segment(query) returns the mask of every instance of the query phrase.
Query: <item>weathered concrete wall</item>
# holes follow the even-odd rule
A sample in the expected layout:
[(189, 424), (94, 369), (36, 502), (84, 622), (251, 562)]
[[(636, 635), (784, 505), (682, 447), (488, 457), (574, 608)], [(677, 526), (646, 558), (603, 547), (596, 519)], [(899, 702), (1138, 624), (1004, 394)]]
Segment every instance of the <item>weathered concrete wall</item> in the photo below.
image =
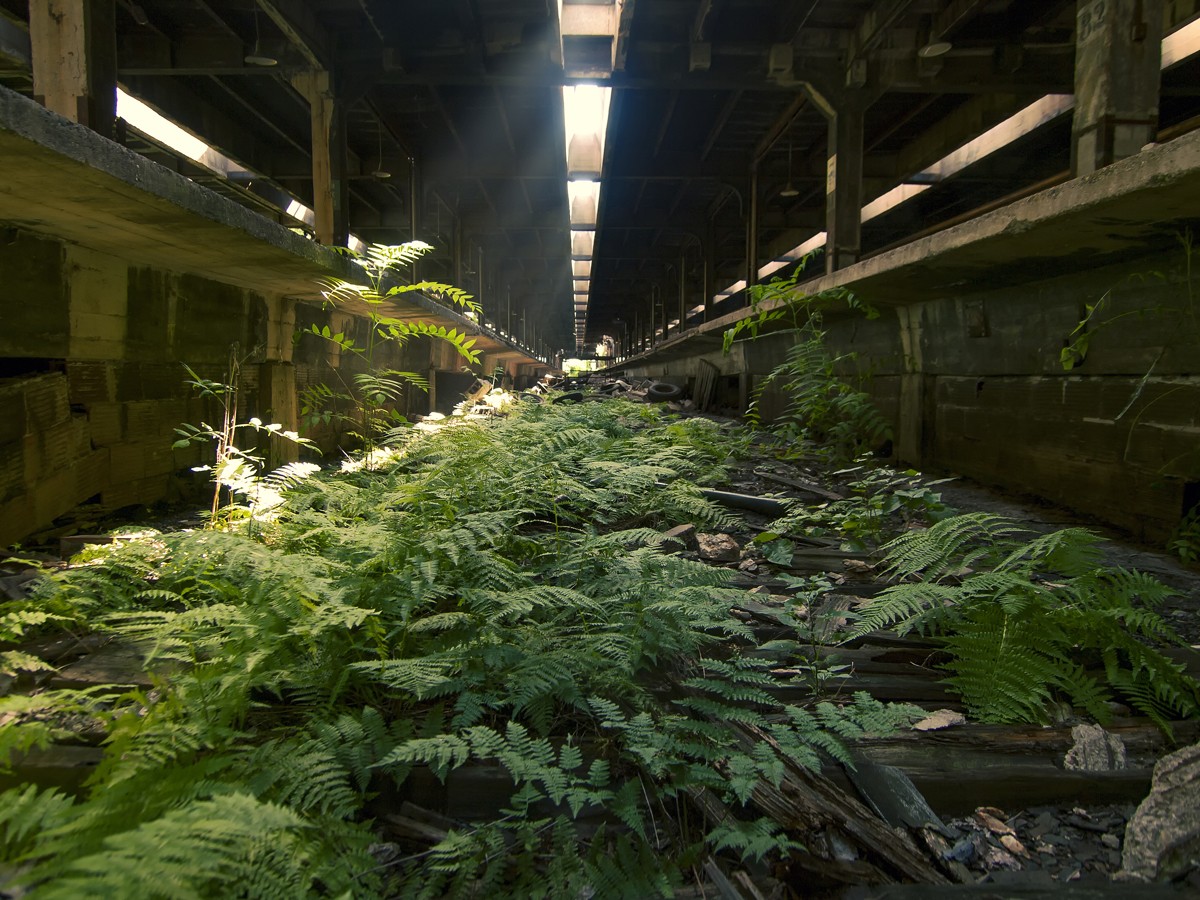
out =
[[(306, 386), (325, 382), (335, 390), (365, 366), (356, 358), (343, 359), (336, 346), (311, 334), (295, 341), (297, 327), (330, 325), (365, 339), (365, 321), (280, 296), (269, 296), (199, 276), (134, 265), (115, 256), (9, 227), (0, 249), (0, 407), (0, 547), (21, 539), (87, 500), (103, 511), (170, 498), (191, 477), (187, 470), (204, 459), (204, 447), (172, 450), (175, 427), (185, 422), (220, 424), (220, 412), (213, 401), (198, 400), (185, 382), (184, 362), (204, 377), (223, 381), (231, 349), (236, 344), (244, 360), (240, 381), (240, 419), (255, 415), (294, 430), (299, 425), (297, 392)], [(397, 351), (384, 349), (375, 364), (422, 373), (429, 368), (429, 343), (420, 339)], [(411, 390), (405, 413), (426, 410), (424, 394)], [(291, 445), (272, 446), (268, 461), (275, 465), (290, 457)]]
[[(1047, 498), (1159, 542), (1200, 499), (1200, 269), (1179, 240), (1193, 227), (1200, 198), (1200, 132), (1192, 132), (1092, 172), (802, 284), (808, 294), (847, 288), (882, 312), (877, 320), (826, 318), (831, 350), (859, 355), (846, 373), (867, 376), (867, 389), (894, 424), (897, 458), (929, 470), (947, 470)], [(621, 366), (630, 373), (686, 378), (692, 358), (707, 357), (727, 372), (738, 359), (713, 357), (721, 332), (747, 313), (738, 311), (706, 324)], [(777, 335), (743, 348), (745, 372), (760, 375), (781, 359), (787, 343)], [(1087, 354), (1079, 365), (1064, 371), (1060, 355), (1090, 305), (1102, 305), (1090, 321)]]
[[(901, 459), (928, 468), (946, 469), (1035, 494), (1097, 516), (1148, 540), (1161, 540), (1174, 528), (1200, 481), (1200, 283), (1188, 278), (1186, 254), (1180, 249), (1012, 287), (973, 284), (971, 292), (902, 308), (876, 322), (858, 324), (859, 334), (884, 331), (883, 340), (898, 340), (900, 355), (869, 352), (874, 377), (871, 389), (886, 410), (893, 406)], [(1100, 304), (1090, 323), (1086, 357), (1071, 370), (1064, 369), (1060, 354), (1089, 306)], [(852, 349), (848, 322), (832, 332), (836, 349)]]
[[(1116, 525), (1145, 540), (1160, 541), (1168, 536), (1200, 492), (1200, 264), (1189, 273), (1187, 252), (1177, 246), (1104, 266), (1012, 284), (991, 285), (983, 278), (929, 300), (882, 307), (879, 318), (827, 318), (828, 347), (836, 355), (854, 355), (839, 367), (848, 380), (862, 386), (893, 425), (898, 459), (931, 471), (948, 471), (1049, 499)], [(738, 343), (730, 355), (711, 351), (628, 367), (630, 374), (683, 382), (694, 377), (703, 358), (729, 377), (746, 372), (755, 384), (784, 359), (791, 339), (784, 333)], [(1065, 370), (1060, 355), (1089, 306), (1095, 305), (1083, 361)], [(768, 421), (782, 409), (783, 397), (767, 390), (759, 406)], [(871, 298), (886, 303), (886, 292)]]

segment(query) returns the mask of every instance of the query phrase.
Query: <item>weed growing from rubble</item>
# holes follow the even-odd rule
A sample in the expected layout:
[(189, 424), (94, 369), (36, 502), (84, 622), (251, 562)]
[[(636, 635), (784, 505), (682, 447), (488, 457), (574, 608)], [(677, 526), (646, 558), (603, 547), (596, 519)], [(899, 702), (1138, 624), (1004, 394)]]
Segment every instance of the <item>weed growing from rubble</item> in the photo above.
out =
[(222, 515), (222, 491), (227, 492), (228, 502), (223, 508), (226, 518), (239, 513), (249, 513), (253, 519), (253, 510), (234, 507), (235, 496), (241, 495), (260, 508), (269, 502), (266, 498), (267, 492), (281, 500), (280, 490), (311, 473), (316, 467), (311, 464), (294, 464), (279, 470), (267, 479), (259, 477), (264, 458), (252, 447), (246, 447), (242, 439), (247, 433), (258, 438), (281, 440), (312, 448), (312, 442), (276, 423), (267, 424), (255, 416), (241, 422), (239, 413), (241, 354), (237, 343), (231, 346), (224, 382), (203, 378), (187, 365), (183, 366), (190, 377), (187, 383), (199, 397), (215, 401), (221, 412), (220, 426), (184, 423), (174, 429), (181, 437), (173, 445), (176, 450), (194, 444), (211, 445), (214, 453), (214, 464), (194, 467), (193, 471), (208, 471), (212, 473), (213, 493), (210, 509), (210, 526), (216, 526)]
[(797, 284), (810, 257), (803, 259), (788, 277), (779, 277), (750, 289), (751, 315), (740, 320), (724, 334), (724, 352), (729, 353), (734, 341), (747, 331), (753, 340), (768, 326), (782, 321), (790, 326), (772, 333), (787, 335), (792, 342), (784, 360), (755, 386), (746, 419), (756, 426), (762, 424), (761, 405), (764, 393), (771, 389), (781, 394), (785, 404), (770, 426), (787, 458), (815, 457), (840, 465), (882, 446), (891, 436), (890, 426), (866, 395), (840, 378), (837, 371), (855, 359), (854, 353), (834, 357), (829, 350), (823, 322), (826, 310), (839, 307), (876, 319), (878, 312), (844, 287), (807, 295)]
[[(179, 896), (669, 896), (694, 864), (712, 853), (752, 859), (794, 851), (795, 842), (753, 804), (757, 785), (779, 785), (787, 764), (818, 766), (824, 754), (845, 758), (841, 740), (903, 726), (917, 711), (866, 697), (805, 709), (776, 702), (769, 665), (750, 656), (754, 634), (730, 613), (729, 572), (671, 554), (661, 532), (681, 521), (721, 528), (729, 515), (703, 498), (693, 482), (718, 476), (724, 455), (708, 421), (666, 422), (646, 407), (616, 401), (570, 407), (534, 406), (503, 421), (458, 424), (411, 438), (386, 464), (317, 475), (289, 488), (283, 508), (254, 535), (213, 530), (159, 535), (88, 550), (73, 567), (46, 575), (31, 599), (77, 631), (98, 630), (144, 653), (150, 688), (115, 685), (0, 697), (0, 764), (10, 752), (52, 740), (76, 740), (80, 721), (105, 733), (103, 759), (78, 795), (28, 786), (0, 793), (0, 889), (58, 897), (167, 891)], [(393, 843), (382, 797), (405, 796), (419, 777), (452, 780), (483, 764), (504, 772), (512, 785), (505, 808), (486, 821), (463, 822), (421, 847)], [(719, 827), (680, 813), (698, 791), (730, 811)], [(758, 728), (774, 742), (751, 748), (739, 741), (743, 725)]]

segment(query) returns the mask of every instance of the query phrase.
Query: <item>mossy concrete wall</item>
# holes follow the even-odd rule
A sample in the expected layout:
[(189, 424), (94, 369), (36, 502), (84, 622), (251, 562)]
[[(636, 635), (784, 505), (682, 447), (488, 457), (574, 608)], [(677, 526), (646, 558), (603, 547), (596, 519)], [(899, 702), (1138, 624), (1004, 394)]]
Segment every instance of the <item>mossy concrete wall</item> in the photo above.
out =
[[(313, 335), (297, 338), (297, 330), (315, 323), (354, 333), (366, 327), (363, 321), (280, 295), (267, 295), (210, 278), (136, 265), (116, 255), (0, 225), (0, 415), (0, 547), (22, 539), (80, 504), (92, 502), (97, 513), (172, 498), (195, 480), (188, 468), (205, 460), (204, 447), (172, 450), (176, 426), (186, 422), (219, 424), (220, 413), (213, 402), (198, 399), (187, 385), (184, 362), (204, 377), (223, 381), (232, 346), (244, 360), (239, 386), (241, 418), (255, 416), (296, 429), (299, 423), (298, 392), (307, 385), (328, 384), (335, 390), (363, 366), (357, 359), (341, 359), (336, 346)], [(376, 358), (378, 364), (422, 373), (428, 369), (429, 347), (422, 340)], [(267, 449), (272, 463), (285, 462), (294, 448), (283, 443)], [(425, 395), (412, 391), (408, 413), (424, 411)]]
[[(1184, 246), (1200, 208), (1200, 132), (1191, 132), (1098, 170), (816, 278), (800, 287), (809, 295), (848, 290), (881, 312), (875, 320), (826, 314), (830, 352), (857, 356), (841, 365), (846, 375), (864, 378), (865, 387), (894, 425), (896, 457), (927, 470), (947, 470), (1067, 505), (1151, 541), (1162, 541), (1200, 501), (1200, 259)], [(720, 333), (747, 315), (738, 310), (685, 333), (622, 365), (625, 372), (680, 379), (693, 375), (702, 358), (714, 363), (728, 379), (740, 372), (742, 392), (783, 358), (788, 339), (780, 334), (742, 345), (729, 357), (720, 356)], [(1087, 326), (1087, 352), (1068, 371), (1060, 356), (1091, 307), (1097, 307)], [(779, 398), (766, 397), (763, 411), (778, 410)]]
[[(1122, 261), (1014, 284), (980, 278), (928, 300), (889, 305), (886, 289), (872, 293), (880, 317), (826, 315), (827, 343), (847, 381), (861, 386), (894, 426), (894, 451), (900, 462), (936, 472), (952, 472), (1059, 503), (1119, 527), (1146, 541), (1162, 542), (1200, 498), (1200, 259), (1190, 261), (1181, 243)], [(704, 362), (718, 367), (726, 386), (719, 402), (735, 404), (734, 385), (743, 378), (743, 395), (784, 359), (792, 338), (785, 332), (737, 343), (728, 355), (717, 349), (629, 366), (629, 374), (686, 383)], [(1097, 307), (1087, 327), (1086, 355), (1070, 369), (1063, 368), (1062, 352), (1090, 307)], [(782, 409), (784, 397), (770, 389), (760, 398), (760, 409), (768, 422)]]

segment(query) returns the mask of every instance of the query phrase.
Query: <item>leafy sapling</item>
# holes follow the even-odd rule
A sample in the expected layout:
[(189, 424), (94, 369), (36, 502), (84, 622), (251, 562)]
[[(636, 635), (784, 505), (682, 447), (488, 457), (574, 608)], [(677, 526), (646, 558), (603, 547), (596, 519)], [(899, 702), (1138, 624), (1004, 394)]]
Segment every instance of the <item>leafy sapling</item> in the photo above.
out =
[[(216, 400), (221, 412), (221, 423), (219, 428), (202, 421), (199, 425), (184, 423), (174, 429), (180, 437), (172, 446), (179, 450), (193, 444), (212, 444), (215, 450), (214, 464), (193, 467), (193, 471), (212, 473), (213, 491), (210, 513), (210, 526), (215, 527), (220, 520), (222, 490), (227, 491), (231, 505), (234, 493), (249, 496), (255, 506), (261, 507), (265, 496), (264, 483), (258, 475), (265, 460), (253, 450), (239, 446), (239, 434), (250, 432), (316, 449), (312, 442), (277, 423), (265, 423), (257, 416), (241, 422), (238, 415), (240, 367), (245, 358), (240, 358), (236, 342), (231, 347), (225, 382), (203, 378), (187, 365), (183, 365), (190, 378), (186, 381), (201, 398)], [(292, 464), (283, 477), (303, 477), (318, 468), (312, 464)]]

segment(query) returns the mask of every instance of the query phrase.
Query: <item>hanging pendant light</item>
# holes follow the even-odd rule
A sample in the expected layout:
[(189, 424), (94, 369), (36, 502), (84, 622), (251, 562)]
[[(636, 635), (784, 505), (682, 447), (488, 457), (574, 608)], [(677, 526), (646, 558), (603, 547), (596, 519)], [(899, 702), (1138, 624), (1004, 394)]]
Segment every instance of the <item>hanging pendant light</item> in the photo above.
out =
[(378, 164), (376, 169), (371, 173), (374, 178), (384, 180), (391, 178), (391, 173), (385, 169), (382, 157), (382, 141), (383, 125), (380, 121), (378, 131)]
[(255, 42), (251, 52), (244, 57), (244, 62), (249, 65), (264, 67), (271, 67), (278, 64), (278, 60), (262, 50), (259, 26), (258, 6), (256, 2), (254, 9)]
[(792, 143), (789, 137), (788, 152), (788, 173), (787, 182), (782, 190), (780, 191), (779, 196), (785, 198), (793, 198), (799, 195), (799, 191), (795, 187), (792, 182)]

